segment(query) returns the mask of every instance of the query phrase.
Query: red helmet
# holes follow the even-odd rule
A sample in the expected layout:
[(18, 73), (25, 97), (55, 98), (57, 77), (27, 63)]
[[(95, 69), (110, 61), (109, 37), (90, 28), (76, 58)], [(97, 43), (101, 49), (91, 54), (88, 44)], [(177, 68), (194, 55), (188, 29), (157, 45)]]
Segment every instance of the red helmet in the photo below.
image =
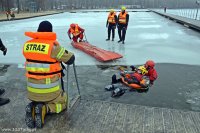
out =
[(148, 60), (145, 64), (146, 69), (147, 67), (154, 68), (155, 64), (154, 61), (150, 60)]
[(73, 23), (69, 26), (72, 28), (76, 27), (75, 26), (75, 24)]

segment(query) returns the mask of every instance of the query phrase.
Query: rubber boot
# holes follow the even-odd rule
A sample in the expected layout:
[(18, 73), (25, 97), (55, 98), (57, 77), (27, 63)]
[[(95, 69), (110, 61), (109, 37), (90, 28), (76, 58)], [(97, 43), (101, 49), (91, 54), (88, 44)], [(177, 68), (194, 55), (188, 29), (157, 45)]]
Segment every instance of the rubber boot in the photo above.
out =
[(118, 97), (122, 96), (125, 92), (125, 90), (121, 88), (117, 88), (111, 92), (111, 97)]
[(122, 44), (125, 44), (124, 40), (123, 42), (122, 40)]
[(26, 125), (30, 128), (35, 128), (35, 106), (33, 102), (32, 102), (27, 105), (25, 111), (26, 109), (26, 114), (25, 119)]
[(107, 85), (105, 88), (105, 90), (110, 91), (114, 90), (114, 89), (113, 85)]
[(0, 106), (2, 106), (10, 102), (11, 101), (7, 98), (0, 98)]
[(115, 74), (112, 76), (112, 80), (111, 84), (116, 84), (117, 82), (117, 78)]
[(123, 40), (119, 40), (118, 43), (119, 43)]
[(6, 92), (5, 91), (4, 89), (0, 89), (0, 95), (2, 95)]
[(107, 41), (111, 40), (109, 39), (109, 38), (105, 40)]
[(36, 128), (41, 128), (45, 125), (44, 124), (45, 117), (47, 113), (47, 109), (45, 105), (41, 103), (40, 103), (36, 105), (35, 108), (35, 122)]
[(112, 38), (112, 41), (114, 41), (114, 38)]

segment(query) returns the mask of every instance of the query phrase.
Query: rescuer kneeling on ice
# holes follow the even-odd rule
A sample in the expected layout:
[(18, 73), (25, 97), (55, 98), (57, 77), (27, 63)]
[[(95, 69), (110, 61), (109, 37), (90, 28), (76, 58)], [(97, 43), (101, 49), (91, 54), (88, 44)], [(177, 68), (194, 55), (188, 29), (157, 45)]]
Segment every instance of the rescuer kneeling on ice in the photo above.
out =
[[(82, 43), (84, 35), (83, 34), (85, 30), (81, 28), (78, 24), (71, 24), (69, 30), (68, 31), (68, 35), (70, 39), (70, 40), (73, 39), (74, 42), (78, 42), (78, 38), (80, 43), (81, 41)], [(73, 37), (72, 39), (71, 37), (71, 33), (73, 36)]]
[(68, 51), (63, 47), (62, 48), (56, 40), (56, 33), (53, 32), (51, 23), (47, 21), (42, 21), (39, 26), (37, 32), (27, 32), (24, 34), (32, 39), (28, 41), (24, 44), (23, 51), (24, 57), (26, 58), (25, 69), (26, 69), (27, 85), (28, 95), (28, 99), (33, 101), (26, 106), (26, 118), (25, 116), (26, 125), (30, 128), (42, 128), (44, 124), (46, 114), (51, 113), (59, 113), (67, 108), (67, 95), (64, 90), (62, 79), (63, 74), (61, 66), (62, 62), (69, 65), (73, 63), (76, 57), (72, 53)]

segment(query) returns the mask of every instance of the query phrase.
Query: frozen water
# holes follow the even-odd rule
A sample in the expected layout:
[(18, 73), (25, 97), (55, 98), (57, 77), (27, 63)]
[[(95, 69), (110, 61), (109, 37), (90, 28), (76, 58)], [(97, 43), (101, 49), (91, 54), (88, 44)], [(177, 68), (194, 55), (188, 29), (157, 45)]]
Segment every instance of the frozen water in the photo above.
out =
[[(158, 15), (150, 12), (130, 12), (130, 20), (125, 41), (125, 45), (117, 43), (118, 39), (118, 35), (116, 30), (115, 42), (106, 42), (107, 34), (106, 21), (108, 13), (104, 12), (89, 12), (87, 13), (81, 12), (77, 13), (65, 13), (54, 15), (48, 16), (29, 19), (5, 22), (0, 22), (0, 36), (5, 44), (8, 48), (7, 56), (0, 55), (1, 63), (8, 63), (23, 64), (25, 60), (22, 54), (22, 49), (24, 42), (28, 40), (29, 38), (23, 35), (25, 31), (37, 31), (37, 27), (41, 21), (46, 20), (50, 21), (53, 25), (53, 29), (57, 34), (57, 38), (61, 45), (70, 51), (74, 52), (76, 57), (76, 65), (87, 65), (110, 64), (121, 64), (126, 65), (137, 64), (143, 64), (146, 60), (151, 59), (158, 63), (174, 63), (187, 64), (200, 65), (200, 56), (199, 52), (200, 46), (200, 35), (198, 32), (194, 31)], [(102, 63), (97, 61), (93, 58), (82, 52), (74, 48), (70, 45), (70, 41), (67, 35), (67, 31), (71, 23), (78, 23), (82, 27), (86, 29), (86, 37), (90, 43), (106, 50), (117, 52), (123, 55), (123, 58), (112, 62), (106, 63)]]

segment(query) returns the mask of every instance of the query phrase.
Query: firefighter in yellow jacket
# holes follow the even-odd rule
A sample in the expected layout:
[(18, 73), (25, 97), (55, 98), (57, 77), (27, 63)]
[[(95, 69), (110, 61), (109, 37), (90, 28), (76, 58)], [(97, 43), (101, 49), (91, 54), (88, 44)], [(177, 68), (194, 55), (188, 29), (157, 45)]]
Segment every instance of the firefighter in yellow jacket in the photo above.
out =
[(39, 26), (37, 32), (27, 32), (24, 34), (32, 39), (28, 41), (24, 44), (23, 50), (23, 54), (26, 59), (25, 66), (26, 71), (27, 83), (28, 99), (33, 101), (26, 106), (26, 118), (25, 116), (26, 125), (30, 128), (42, 128), (44, 124), (45, 115), (49, 113), (59, 113), (67, 108), (67, 95), (64, 91), (62, 79), (62, 69), (61, 64), (62, 62), (69, 65), (73, 63), (76, 57), (72, 53), (68, 51), (63, 47), (62, 48), (56, 40), (56, 33), (52, 32), (52, 24), (47, 21), (42, 21)]

